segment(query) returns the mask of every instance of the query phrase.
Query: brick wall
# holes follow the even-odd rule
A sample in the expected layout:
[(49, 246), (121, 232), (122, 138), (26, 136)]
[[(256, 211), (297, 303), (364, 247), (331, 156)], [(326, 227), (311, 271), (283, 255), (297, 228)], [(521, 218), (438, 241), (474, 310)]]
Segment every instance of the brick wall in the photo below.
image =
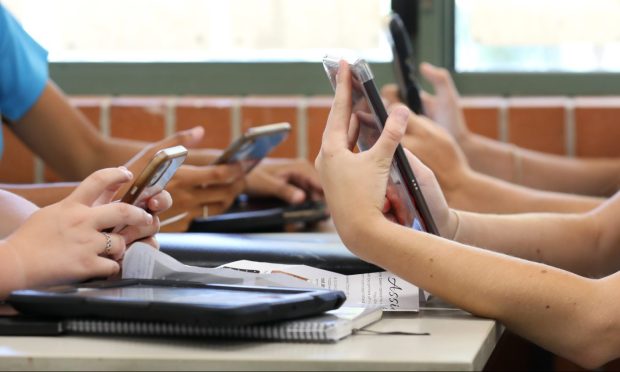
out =
[[(205, 126), (206, 132), (202, 145), (210, 147), (222, 148), (248, 127), (282, 121), (290, 122), (293, 130), (287, 141), (274, 151), (273, 156), (286, 157), (304, 157), (312, 161), (320, 148), (321, 136), (331, 103), (331, 96), (309, 97), (295, 96), (277, 97), (198, 97), (71, 97), (72, 103), (81, 110), (104, 135), (150, 141), (157, 140), (176, 131), (199, 125)], [(569, 156), (620, 156), (620, 97), (521, 97), (517, 98), (485, 97), (464, 97), (463, 103), (468, 124), (473, 131), (489, 137), (513, 143), (531, 149)], [(5, 139), (5, 152), (0, 165), (0, 182), (29, 182), (56, 181), (60, 180), (26, 149), (7, 129), (3, 128)]]

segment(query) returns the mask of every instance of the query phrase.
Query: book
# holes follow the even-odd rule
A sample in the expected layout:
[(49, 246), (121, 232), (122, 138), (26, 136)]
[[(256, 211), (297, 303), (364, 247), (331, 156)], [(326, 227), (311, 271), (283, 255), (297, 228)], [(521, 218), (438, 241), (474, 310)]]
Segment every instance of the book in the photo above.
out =
[(342, 307), (317, 316), (285, 321), (245, 326), (210, 326), (180, 323), (151, 321), (112, 320), (106, 319), (42, 319), (10, 316), (0, 318), (0, 335), (7, 336), (47, 336), (52, 335), (75, 334), (130, 336), (200, 337), (297, 342), (311, 342), (324, 343), (335, 342), (349, 336), (356, 330), (360, 329), (381, 319), (382, 311), (380, 307)]

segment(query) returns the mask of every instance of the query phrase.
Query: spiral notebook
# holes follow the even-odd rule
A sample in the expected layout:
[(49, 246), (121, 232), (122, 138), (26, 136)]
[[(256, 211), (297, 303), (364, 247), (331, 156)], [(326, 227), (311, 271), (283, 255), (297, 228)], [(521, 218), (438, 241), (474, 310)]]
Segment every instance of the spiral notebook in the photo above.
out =
[(363, 308), (359, 307), (342, 307), (317, 316), (285, 321), (245, 326), (216, 326), (150, 321), (136, 321), (101, 319), (80, 319), (46, 320), (11, 316), (0, 318), (0, 335), (23, 336), (41, 336), (73, 334), (136, 336), (197, 337), (280, 341), (293, 342), (313, 342), (324, 343), (335, 342), (350, 335), (355, 331), (381, 319), (382, 311), (380, 307)]

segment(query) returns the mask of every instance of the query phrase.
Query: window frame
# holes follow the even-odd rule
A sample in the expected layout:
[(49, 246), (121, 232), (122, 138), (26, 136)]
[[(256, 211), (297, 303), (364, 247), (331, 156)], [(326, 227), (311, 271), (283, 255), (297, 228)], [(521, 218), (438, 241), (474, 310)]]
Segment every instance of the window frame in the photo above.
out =
[[(499, 73), (467, 73), (455, 71), (454, 55), (455, 43), (454, 37), (455, 23), (455, 0), (434, 1), (430, 0), (417, 0), (419, 8), (418, 15), (418, 32), (415, 38), (416, 50), (419, 56), (418, 61), (426, 61), (447, 68), (451, 73), (458, 89), (462, 95), (503, 95), (507, 96), (522, 95), (564, 95), (568, 96), (587, 95), (614, 95), (620, 93), (620, 74), (612, 73)], [(424, 88), (429, 87), (423, 82)]]

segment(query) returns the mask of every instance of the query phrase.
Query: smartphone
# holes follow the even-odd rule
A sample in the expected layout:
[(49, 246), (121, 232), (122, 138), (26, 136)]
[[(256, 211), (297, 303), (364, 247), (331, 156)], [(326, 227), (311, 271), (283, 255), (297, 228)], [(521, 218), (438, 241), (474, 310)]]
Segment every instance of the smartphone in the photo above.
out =
[(162, 191), (186, 158), (188, 151), (184, 146), (175, 146), (158, 151), (135, 180), (130, 188), (121, 199), (122, 202), (138, 206), (146, 210), (146, 200), (156, 194)]
[(415, 113), (420, 115), (424, 114), (423, 104), (421, 99), (419, 85), (417, 81), (417, 71), (411, 39), (406, 29), (402, 20), (398, 14), (392, 13), (389, 17), (387, 37), (393, 53), (393, 61), (392, 61), (394, 72), (402, 101)]
[[(162, 191), (186, 158), (188, 151), (184, 146), (175, 146), (160, 150), (156, 153), (139, 175), (128, 190), (119, 201), (130, 204), (135, 205), (148, 211), (147, 200), (151, 197)], [(105, 232), (115, 233), (123, 229), (125, 226), (118, 226)]]
[[(391, 213), (401, 225), (407, 226), (417, 230), (439, 235), (436, 225), (401, 145), (399, 144), (394, 155), (390, 169), (386, 195), (392, 206)], [(359, 135), (357, 141), (357, 145), (360, 151), (365, 151), (372, 147), (380, 135), (387, 119), (388, 115), (375, 84), (373, 75), (368, 64), (364, 60), (360, 59), (350, 64), (352, 75), (352, 114), (357, 116), (359, 127)], [(331, 57), (324, 57), (323, 65), (334, 90), (337, 84), (336, 77), (339, 66), (339, 60)]]
[(270, 124), (250, 128), (240, 137), (233, 142), (212, 164), (225, 164), (240, 163), (245, 173), (249, 173), (256, 165), (287, 137), (291, 129), (290, 123), (283, 122), (281, 123)]

